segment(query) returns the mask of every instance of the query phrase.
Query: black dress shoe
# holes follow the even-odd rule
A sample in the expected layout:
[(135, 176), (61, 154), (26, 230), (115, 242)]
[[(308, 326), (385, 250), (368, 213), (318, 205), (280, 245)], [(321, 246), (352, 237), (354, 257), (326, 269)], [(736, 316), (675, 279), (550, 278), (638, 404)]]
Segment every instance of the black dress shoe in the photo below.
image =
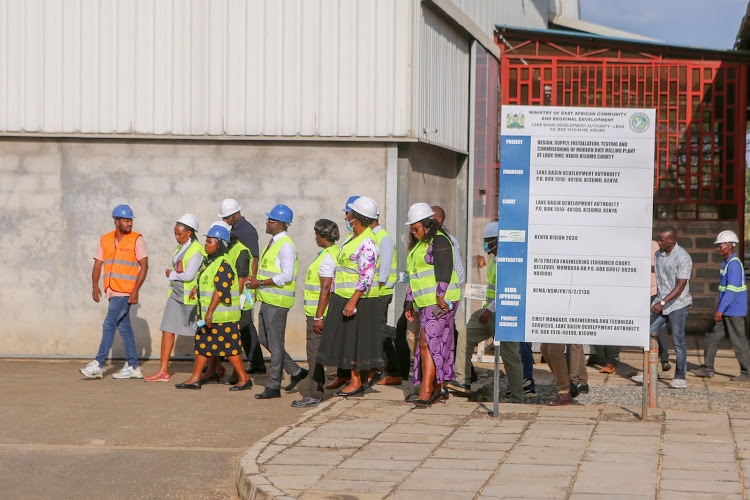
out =
[(286, 386), (284, 388), (286, 392), (293, 390), (300, 381), (307, 377), (309, 373), (306, 369), (302, 368), (297, 375), (292, 375), (290, 383)]
[(241, 386), (238, 386), (234, 385), (228, 389), (231, 391), (240, 391), (250, 389), (254, 386), (252, 380), (248, 379), (248, 382)]
[(579, 394), (588, 394), (589, 392), (589, 385), (587, 384), (580, 384), (577, 386)]
[(446, 403), (449, 397), (448, 390), (444, 387), (438, 391), (431, 396), (428, 401), (429, 404), (433, 404), (437, 402), (441, 402)]
[(413, 402), (415, 410), (416, 409), (420, 409), (427, 408), (431, 406), (431, 402), (428, 400), (423, 400), (417, 399)]
[(265, 399), (280, 398), (281, 394), (279, 389), (275, 389), (265, 388), (263, 392), (255, 395), (254, 397), (257, 399)]
[(362, 397), (365, 391), (365, 386), (363, 385), (358, 388), (347, 392), (342, 390), (335, 393), (334, 395), (336, 396), (340, 396), (345, 398), (350, 397)]
[(569, 389), (570, 395), (572, 398), (576, 398), (579, 394), (579, 390), (577, 386), (577, 385), (572, 382), (570, 382)]
[(210, 376), (206, 378), (202, 378), (198, 381), (201, 385), (209, 383), (213, 383), (218, 384), (220, 380), (221, 376), (217, 373), (215, 373)]
[(414, 403), (418, 398), (418, 393), (414, 393), (407, 396), (406, 397), (404, 401), (407, 403)]
[(248, 375), (249, 374), (264, 374), (268, 371), (264, 365), (262, 366), (251, 366), (249, 370), (247, 370)]
[(201, 383), (199, 382), (189, 384), (183, 383), (176, 384), (175, 387), (178, 389), (183, 389), (200, 390), (201, 388)]

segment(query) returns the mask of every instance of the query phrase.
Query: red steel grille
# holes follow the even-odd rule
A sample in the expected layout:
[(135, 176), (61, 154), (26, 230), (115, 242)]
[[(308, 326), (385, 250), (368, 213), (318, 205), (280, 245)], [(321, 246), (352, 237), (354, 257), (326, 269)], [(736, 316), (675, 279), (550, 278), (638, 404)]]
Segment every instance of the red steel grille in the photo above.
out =
[(654, 218), (674, 220), (736, 220), (741, 217), (744, 194), (745, 108), (746, 71), (743, 63), (699, 60), (664, 59), (654, 54), (636, 54), (610, 48), (572, 47), (541, 41), (517, 41), (512, 43), (499, 36), (501, 50), (501, 104), (655, 108), (658, 125), (654, 177)]

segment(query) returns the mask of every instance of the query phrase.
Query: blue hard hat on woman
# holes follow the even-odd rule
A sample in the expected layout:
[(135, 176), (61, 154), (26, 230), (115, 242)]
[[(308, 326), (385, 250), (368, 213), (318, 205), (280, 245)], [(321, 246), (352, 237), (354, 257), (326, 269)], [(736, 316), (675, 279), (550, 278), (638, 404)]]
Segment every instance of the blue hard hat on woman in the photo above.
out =
[(281, 204), (277, 204), (271, 211), (265, 214), (268, 218), (289, 224), (292, 223), (293, 216), (293, 212), (288, 206)]
[(215, 238), (229, 242), (230, 240), (230, 231), (222, 221), (214, 222), (211, 227), (205, 236)]

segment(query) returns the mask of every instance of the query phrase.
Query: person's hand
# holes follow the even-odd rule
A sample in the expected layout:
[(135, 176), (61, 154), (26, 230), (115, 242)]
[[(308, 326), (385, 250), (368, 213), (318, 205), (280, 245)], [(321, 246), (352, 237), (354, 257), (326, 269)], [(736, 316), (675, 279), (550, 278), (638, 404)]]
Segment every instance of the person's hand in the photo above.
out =
[(448, 312), (450, 309), (450, 307), (443, 297), (439, 296), (438, 295), (436, 300), (438, 307), (440, 307), (443, 311)]
[(314, 323), (314, 330), (316, 334), (322, 334), (323, 326), (323, 320), (321, 319), (319, 320), (315, 320)]
[(406, 307), (405, 310), (405, 315), (408, 321), (414, 321), (414, 307), (412, 302), (408, 302)]
[(717, 311), (714, 316), (714, 321), (717, 323), (719, 323), (723, 321), (723, 313)]
[(138, 302), (139, 297), (138, 296), (138, 291), (133, 291), (129, 296), (128, 303), (131, 304), (137, 304)]
[(101, 302), (100, 301), (101, 295), (102, 293), (98, 285), (93, 286), (92, 296), (93, 300), (97, 303)]
[(203, 318), (206, 323), (206, 325), (208, 328), (212, 328), (213, 326), (212, 317), (212, 313), (211, 311), (207, 311), (207, 312), (204, 318)]
[(198, 290), (198, 288), (196, 285), (189, 293), (189, 297), (192, 301), (193, 300), (196, 298)]
[(260, 287), (261, 285), (260, 281), (258, 280), (254, 277), (248, 277), (245, 283), (245, 287), (251, 289), (256, 289)]
[(172, 270), (168, 269), (166, 271), (166, 277), (169, 278), (171, 271)]
[(663, 307), (660, 302), (656, 302), (651, 308), (651, 312), (654, 314), (659, 314), (662, 312), (663, 308)]
[(492, 316), (492, 312), (488, 309), (485, 308), (478, 320), (480, 324), (486, 324)]
[(357, 301), (352, 298), (347, 303), (344, 309), (343, 314), (344, 316), (349, 317), (353, 316), (356, 312), (356, 309)]

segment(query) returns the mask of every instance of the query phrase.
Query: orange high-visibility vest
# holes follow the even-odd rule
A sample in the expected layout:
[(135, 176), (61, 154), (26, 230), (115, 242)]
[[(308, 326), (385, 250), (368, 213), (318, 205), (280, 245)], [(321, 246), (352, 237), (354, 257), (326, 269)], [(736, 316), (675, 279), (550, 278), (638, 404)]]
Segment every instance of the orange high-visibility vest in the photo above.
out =
[(140, 268), (135, 252), (136, 239), (142, 235), (140, 233), (132, 232), (124, 235), (117, 245), (115, 245), (115, 230), (101, 237), (101, 244), (103, 255), (104, 289), (111, 288), (115, 291), (125, 293), (132, 293), (135, 287)]

